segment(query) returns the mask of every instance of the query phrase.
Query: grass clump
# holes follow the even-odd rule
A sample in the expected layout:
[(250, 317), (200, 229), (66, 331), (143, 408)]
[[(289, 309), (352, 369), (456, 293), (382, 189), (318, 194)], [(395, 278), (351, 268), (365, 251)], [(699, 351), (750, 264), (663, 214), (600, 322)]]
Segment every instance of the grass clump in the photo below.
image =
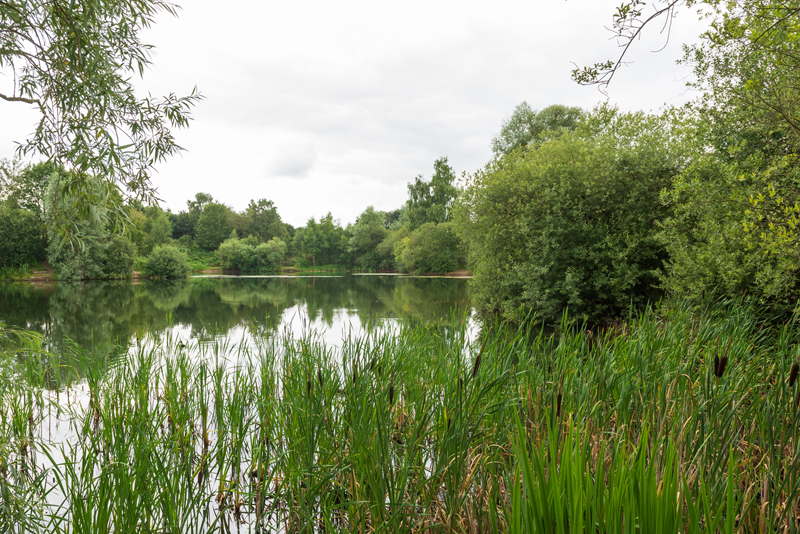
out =
[[(264, 338), (252, 346), (232, 346), (220, 341), (183, 345), (165, 337), (147, 339), (125, 351), (107, 376), (89, 373), (80, 387), (60, 391), (60, 402), (27, 404), (17, 389), (3, 389), (3, 437), (13, 440), (39, 432), (33, 447), (48, 466), (33, 469), (16, 453), (8, 461), (32, 469), (25, 486), (49, 497), (29, 512), (52, 532), (460, 532), (674, 532), (796, 532), (800, 484), (797, 319), (779, 325), (762, 322), (750, 307), (737, 303), (698, 310), (687, 307), (653, 309), (614, 328), (590, 331), (566, 320), (555, 334), (537, 328), (487, 329), (473, 342), (463, 328), (418, 325), (346, 338), (335, 350), (313, 335)], [(69, 440), (45, 440), (43, 428), (51, 417), (70, 422), (72, 433)]]

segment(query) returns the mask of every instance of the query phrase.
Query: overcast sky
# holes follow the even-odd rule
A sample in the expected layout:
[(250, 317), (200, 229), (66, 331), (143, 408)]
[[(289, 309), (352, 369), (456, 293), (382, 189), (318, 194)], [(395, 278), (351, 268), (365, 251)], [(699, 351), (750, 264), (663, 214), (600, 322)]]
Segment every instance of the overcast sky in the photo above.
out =
[[(154, 179), (164, 206), (178, 212), (200, 190), (241, 211), (251, 199), (266, 198), (274, 201), (284, 221), (299, 226), (330, 211), (343, 225), (353, 221), (369, 204), (382, 211), (400, 207), (407, 198), (406, 184), (420, 174), (429, 179), (435, 159), (446, 155), (458, 175), (481, 168), (491, 157), (490, 140), (517, 104), (526, 101), (536, 110), (555, 103), (590, 108), (606, 99), (593, 87), (580, 87), (569, 79), (573, 63), (584, 65), (615, 57), (619, 50), (606, 29), (620, 0), (496, 0), (492, 2), (409, 0), (399, 4), (361, 0), (277, 2), (185, 0), (178, 18), (163, 15), (142, 39), (156, 47), (153, 66), (137, 86), (154, 94), (188, 94), (195, 85), (206, 98), (195, 110), (192, 126), (175, 134), (186, 152), (159, 167)], [(618, 74), (609, 90), (609, 101), (625, 110), (657, 111), (666, 105), (679, 105), (696, 96), (685, 88), (691, 68), (677, 65), (682, 43), (695, 41), (702, 28), (693, 12), (683, 11), (674, 22), (669, 42), (662, 52), (667, 37), (654, 25), (628, 56), (632, 64)], [(38, 117), (24, 104), (0, 102), (0, 159), (13, 157), (14, 145), (32, 133)]]

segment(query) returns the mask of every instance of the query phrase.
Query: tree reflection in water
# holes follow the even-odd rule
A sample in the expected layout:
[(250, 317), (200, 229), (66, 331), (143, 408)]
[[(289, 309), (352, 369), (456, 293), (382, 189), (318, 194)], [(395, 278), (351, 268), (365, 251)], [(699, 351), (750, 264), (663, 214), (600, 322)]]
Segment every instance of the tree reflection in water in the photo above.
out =
[[(288, 329), (298, 332), (302, 326), (330, 330), (330, 339), (340, 340), (345, 327), (373, 329), (385, 319), (439, 324), (444, 328), (464, 319), (472, 307), (466, 280), (456, 279), (345, 275), (341, 276), (287, 277), (203, 277), (172, 281), (59, 283), (41, 286), (0, 283), (0, 321), (43, 333), (49, 350), (55, 355), (64, 354), (67, 343), (78, 345), (98, 365), (107, 366), (119, 352), (119, 346), (135, 340), (137, 335), (165, 333), (168, 329), (177, 328), (185, 338), (206, 339), (215, 336), (241, 336), (242, 332), (262, 336)], [(80, 376), (81, 369), (71, 369), (68, 361), (61, 366)]]

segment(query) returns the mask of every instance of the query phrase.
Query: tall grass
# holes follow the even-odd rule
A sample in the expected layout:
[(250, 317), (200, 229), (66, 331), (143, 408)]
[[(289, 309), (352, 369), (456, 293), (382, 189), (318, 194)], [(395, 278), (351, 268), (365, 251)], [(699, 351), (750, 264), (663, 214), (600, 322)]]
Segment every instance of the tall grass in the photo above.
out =
[(32, 271), (31, 267), (26, 264), (21, 266), (12, 267), (10, 266), (0, 267), (0, 280), (18, 280), (26, 278), (32, 275)]
[[(337, 349), (325, 345), (313, 334), (267, 338), (250, 347), (216, 342), (182, 346), (167, 336), (129, 347), (106, 375), (89, 371), (82, 382), (49, 395), (36, 385), (20, 387), (7, 374), (0, 389), (0, 485), (0, 513), (8, 532), (464, 532), (641, 533), (797, 532), (800, 495), (800, 448), (798, 442), (797, 320), (778, 325), (762, 321), (747, 304), (731, 303), (699, 310), (681, 306), (648, 311), (615, 328), (590, 331), (566, 320), (554, 334), (532, 326), (515, 330), (488, 328), (472, 343), (463, 328), (417, 325), (345, 338)], [(14, 371), (33, 383), (44, 360), (31, 357), (31, 349)], [(43, 430), (53, 417), (65, 425), (55, 438)]]

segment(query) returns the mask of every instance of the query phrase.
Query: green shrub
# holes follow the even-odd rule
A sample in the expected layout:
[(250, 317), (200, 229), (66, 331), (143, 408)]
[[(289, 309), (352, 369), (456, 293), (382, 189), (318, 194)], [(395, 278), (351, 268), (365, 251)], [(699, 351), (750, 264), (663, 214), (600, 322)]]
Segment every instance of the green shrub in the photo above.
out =
[(24, 265), (33, 265), (43, 260), (45, 256), (45, 251), (42, 225), (37, 215), (28, 210), (8, 207), (0, 204), (0, 267), (20, 267)]
[(186, 276), (190, 272), (187, 256), (173, 245), (156, 246), (152, 253), (148, 256), (144, 266), (143, 272), (147, 277), (166, 278), (181, 278)]
[(207, 205), (200, 216), (195, 227), (195, 243), (203, 249), (210, 251), (216, 250), (225, 239), (231, 234), (232, 228), (230, 222), (231, 209), (226, 206), (212, 202)]
[[(106, 256), (106, 250), (111, 238), (110, 231), (109, 204), (111, 195), (115, 193), (113, 187), (96, 178), (90, 176), (69, 174), (56, 180), (50, 180), (46, 195), (47, 200), (45, 209), (48, 241), (47, 258), (50, 265), (55, 269), (60, 280), (74, 280), (103, 279), (107, 277), (104, 267)], [(78, 209), (78, 205), (88, 198), (94, 199), (94, 203), (88, 213)]]
[(687, 154), (683, 138), (677, 135), (675, 124), (666, 116), (649, 116), (642, 113), (622, 114), (608, 108), (598, 108), (575, 131), (566, 132), (534, 148), (520, 149), (496, 160), (474, 176), (461, 198), (457, 219), (466, 240), (474, 276), (473, 295), (481, 309), (520, 322), (532, 312), (549, 321), (557, 321), (565, 309), (596, 322), (615, 318), (632, 306), (641, 306), (662, 296), (659, 276), (667, 255), (657, 236), (657, 222), (669, 215), (669, 209), (660, 202), (659, 192), (668, 186), (681, 169)]
[(130, 277), (137, 257), (137, 249), (134, 244), (124, 237), (120, 236), (114, 236), (106, 248), (106, 255), (104, 269), (105, 274), (109, 278), (125, 278)]
[(402, 264), (395, 256), (395, 249), (399, 246), (403, 239), (408, 237), (408, 231), (406, 227), (402, 227), (397, 230), (390, 232), (382, 242), (374, 249), (379, 261), (378, 270), (399, 270), (404, 268)]
[(248, 238), (241, 240), (232, 236), (221, 244), (217, 252), (222, 269), (245, 272), (270, 272), (278, 270), (286, 252), (286, 244), (278, 238), (274, 238), (268, 242), (254, 246), (255, 238)]
[(425, 223), (399, 242), (395, 250), (396, 259), (406, 271), (417, 273), (447, 273), (458, 268), (460, 249), (460, 242), (451, 223)]

